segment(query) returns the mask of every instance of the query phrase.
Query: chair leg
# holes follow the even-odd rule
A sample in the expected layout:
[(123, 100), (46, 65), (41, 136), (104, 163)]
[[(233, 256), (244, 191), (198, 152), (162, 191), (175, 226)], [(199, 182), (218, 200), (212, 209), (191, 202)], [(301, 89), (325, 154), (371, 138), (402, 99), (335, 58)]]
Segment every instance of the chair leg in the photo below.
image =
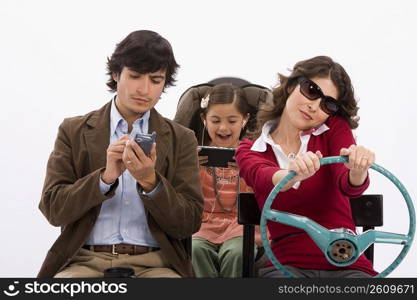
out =
[[(374, 244), (373, 244), (368, 247), (368, 248), (364, 253), (366, 257), (370, 260), (373, 265), (374, 261)], [(368, 230), (374, 229), (374, 227), (372, 226), (364, 226), (363, 229), (364, 232)]]
[(253, 225), (244, 225), (243, 234), (243, 246), (242, 269), (242, 277), (255, 277), (254, 270), (254, 232), (255, 226)]

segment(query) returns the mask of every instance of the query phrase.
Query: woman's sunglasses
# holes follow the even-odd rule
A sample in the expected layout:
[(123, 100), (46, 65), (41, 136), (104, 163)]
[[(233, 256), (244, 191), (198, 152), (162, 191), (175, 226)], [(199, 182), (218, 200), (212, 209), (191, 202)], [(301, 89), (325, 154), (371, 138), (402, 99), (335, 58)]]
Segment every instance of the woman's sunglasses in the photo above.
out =
[(300, 86), (300, 92), (306, 97), (310, 100), (315, 100), (320, 98), (321, 99), (320, 103), (320, 107), (326, 114), (330, 115), (334, 115), (340, 108), (340, 102), (332, 97), (324, 95), (320, 87), (315, 83), (309, 79), (305, 77), (299, 77), (297, 80)]

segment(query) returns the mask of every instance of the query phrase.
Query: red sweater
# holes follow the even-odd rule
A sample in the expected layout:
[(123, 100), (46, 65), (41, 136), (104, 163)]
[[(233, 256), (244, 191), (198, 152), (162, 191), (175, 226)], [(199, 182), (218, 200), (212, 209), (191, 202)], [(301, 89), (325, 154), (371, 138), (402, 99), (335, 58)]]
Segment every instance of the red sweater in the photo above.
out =
[[(284, 192), (279, 193), (271, 206), (273, 209), (305, 216), (329, 229), (344, 227), (355, 231), (355, 226), (351, 214), (349, 198), (359, 196), (365, 191), (369, 184), (369, 177), (361, 187), (351, 186), (348, 181), (349, 170), (342, 164), (323, 165), (313, 176), (303, 181), (298, 189), (291, 188)], [(291, 235), (291, 234), (303, 232), (301, 229), (275, 222), (268, 221), (267, 225), (272, 240), (283, 238), (272, 244), (272, 250), (281, 264), (294, 266), (299, 268), (325, 270), (355, 269), (363, 271), (374, 276), (378, 273), (373, 269), (371, 262), (362, 254), (354, 264), (344, 268), (339, 268), (329, 263), (322, 252), (306, 233)], [(253, 190), (261, 211), (270, 192), (273, 188), (272, 177), (280, 168), (271, 146), (267, 144), (267, 149), (264, 153), (250, 150), (254, 142), (245, 138), (240, 144), (236, 152), (235, 158), (240, 169), (240, 175)], [(338, 117), (330, 117), (325, 124), (330, 128), (319, 136), (311, 135), (306, 150), (314, 152), (320, 150), (324, 157), (340, 155), (340, 148), (346, 148), (355, 143), (351, 130), (347, 122)]]

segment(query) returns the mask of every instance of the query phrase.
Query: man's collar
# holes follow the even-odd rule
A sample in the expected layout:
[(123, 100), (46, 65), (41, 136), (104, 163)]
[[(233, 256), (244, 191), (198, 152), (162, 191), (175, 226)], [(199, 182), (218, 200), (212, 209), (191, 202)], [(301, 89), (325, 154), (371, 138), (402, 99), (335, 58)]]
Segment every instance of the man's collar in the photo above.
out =
[[(116, 103), (116, 96), (115, 96), (112, 101), (111, 107), (110, 118), (110, 129), (111, 135), (114, 134), (120, 122), (124, 119), (117, 108)], [(139, 122), (149, 122), (150, 115), (150, 111), (147, 111), (142, 117), (135, 120), (133, 126), (139, 126)]]
[(114, 96), (114, 98), (112, 100), (110, 116), (110, 132), (112, 136), (115, 132), (118, 126), (119, 122), (124, 119), (123, 118), (122, 115), (121, 115), (116, 106), (116, 96)]

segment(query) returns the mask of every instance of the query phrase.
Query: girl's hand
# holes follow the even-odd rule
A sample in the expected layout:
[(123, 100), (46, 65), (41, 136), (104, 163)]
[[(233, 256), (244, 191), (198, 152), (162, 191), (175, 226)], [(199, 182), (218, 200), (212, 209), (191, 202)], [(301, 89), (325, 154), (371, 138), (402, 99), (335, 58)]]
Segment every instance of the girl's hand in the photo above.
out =
[[(208, 162), (208, 156), (200, 156), (199, 154), (198, 158), (199, 162), (199, 165), (202, 165)], [(199, 145), (197, 148), (197, 152), (200, 152), (202, 148)]]
[(232, 162), (229, 161), (228, 164), (228, 168), (238, 169), (238, 165), (237, 165), (236, 161)]

